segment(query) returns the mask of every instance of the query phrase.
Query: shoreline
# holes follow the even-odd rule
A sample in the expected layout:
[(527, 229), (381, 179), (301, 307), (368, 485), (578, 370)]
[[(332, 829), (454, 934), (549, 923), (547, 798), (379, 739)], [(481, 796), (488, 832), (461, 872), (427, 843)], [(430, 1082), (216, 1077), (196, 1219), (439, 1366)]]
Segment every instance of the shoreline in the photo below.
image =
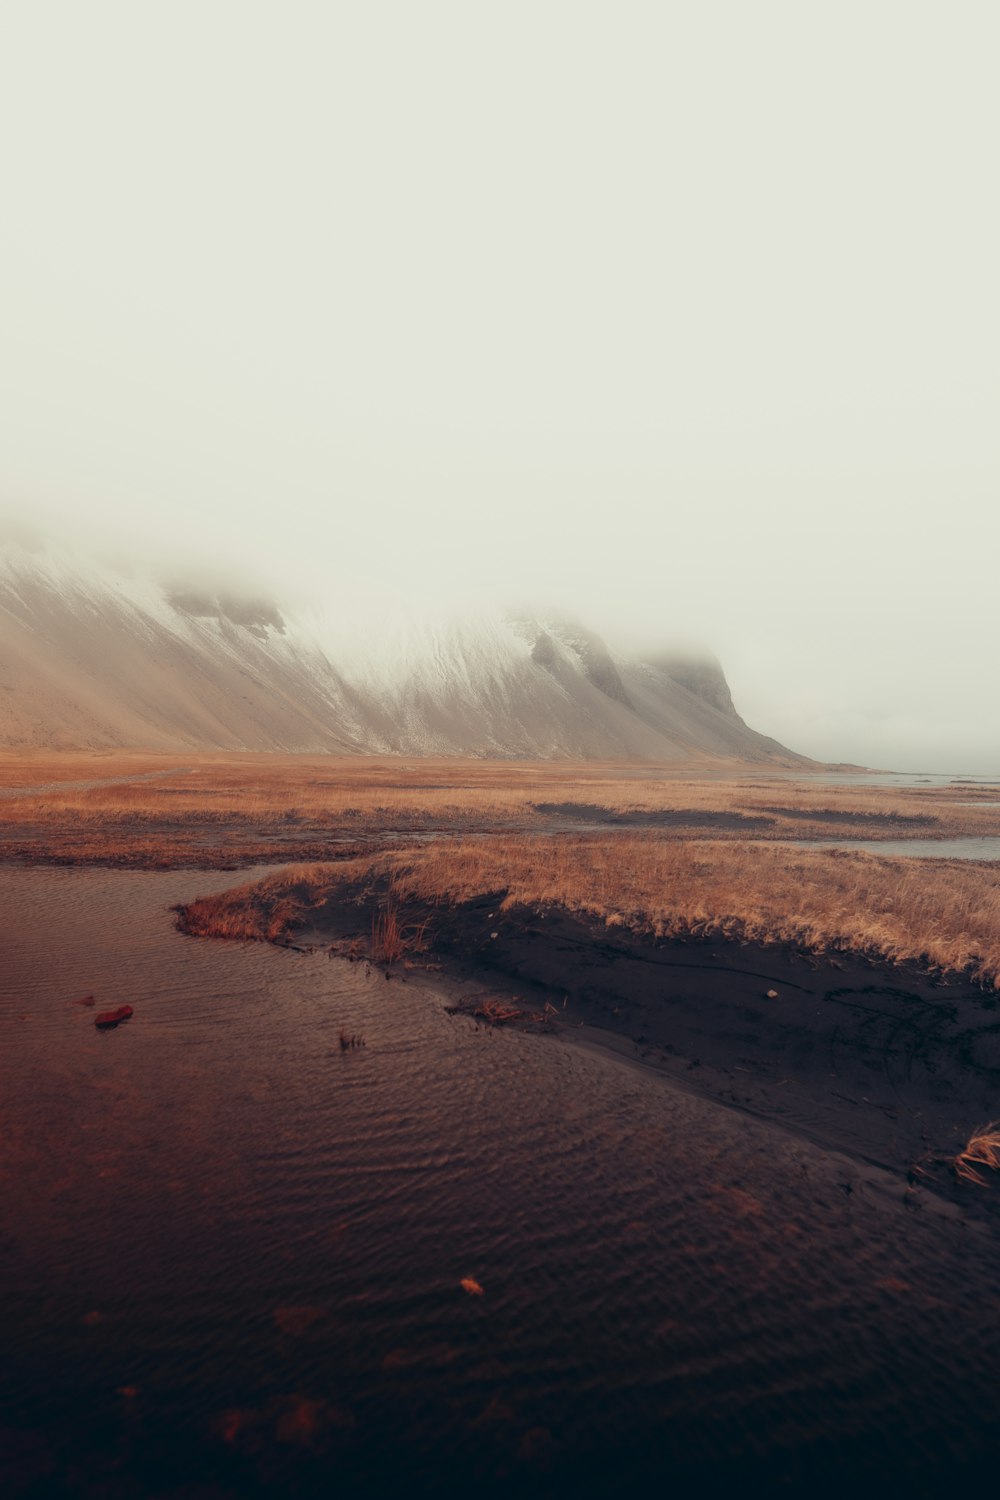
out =
[[(649, 1453), (663, 1428), (663, 1392), (676, 1392), (673, 1449), (650, 1462), (653, 1485), (687, 1453), (694, 1483), (705, 1468), (686, 1435), (703, 1412), (738, 1481), (742, 1433), (754, 1447), (754, 1471), (777, 1475), (788, 1454), (789, 1370), (795, 1383), (794, 1453), (814, 1463), (817, 1431), (846, 1474), (884, 1432), (921, 1468), (913, 1431), (972, 1447), (979, 1433), (976, 1399), (996, 1373), (992, 1302), (997, 1193), (964, 1184), (916, 1185), (831, 1142), (828, 1128), (712, 1095), (743, 1077), (728, 1023), (729, 1079), (702, 1050), (700, 1068), (642, 1053), (621, 1016), (598, 1028), (555, 1018), (552, 1035), (503, 1035), (445, 1012), (454, 1001), (518, 995), (530, 1010), (553, 988), (511, 977), (511, 956), (528, 975), (546, 951), (561, 978), (578, 977), (583, 1004), (670, 959), (669, 980), (690, 973), (728, 988), (727, 959), (758, 992), (778, 977), (799, 1004), (818, 971), (793, 953), (781, 971), (740, 946), (638, 943), (629, 961), (621, 928), (563, 927), (558, 913), (437, 908), (437, 951), (404, 954), (391, 976), (327, 958), (369, 931), (390, 890), (343, 887), (292, 936), (290, 952), (187, 942), (171, 928), (169, 905), (222, 887), (226, 878), (82, 873), (7, 880), (18, 922), (33, 930), (20, 969), (41, 1001), (38, 1024), (10, 1027), (19, 1100), (31, 1101), (16, 1167), (30, 1211), (17, 1221), (28, 1298), (9, 1362), (25, 1423), (70, 1460), (96, 1451), (92, 1432), (111, 1433), (109, 1465), (132, 1453), (150, 1461), (150, 1422), (167, 1438), (201, 1420), (207, 1453), (239, 1487), (250, 1463), (282, 1454), (275, 1391), (358, 1412), (357, 1428), (332, 1431), (322, 1473), (345, 1472), (360, 1442), (377, 1455), (403, 1399), (416, 1408), (430, 1390), (459, 1437), (485, 1456), (544, 1416), (559, 1443), (560, 1478), (577, 1463), (581, 1431), (604, 1413), (617, 1457)], [(82, 943), (101, 1003), (138, 993), (137, 1021), (103, 1038), (70, 999), (83, 976), (71, 951)], [(43, 1430), (32, 1409), (51, 1390), (51, 1348), (80, 1379)], [(542, 1326), (537, 1384), (524, 1386), (524, 1329)], [(223, 1448), (207, 1423), (223, 1410), (240, 1412), (236, 1446)], [(889, 1412), (863, 1404), (869, 1380), (898, 1393)], [(513, 1412), (497, 1429), (480, 1425), (495, 1396)], [(155, 1360), (174, 1359), (179, 1380), (134, 1348), (147, 1329)], [(203, 1369), (190, 1410), (170, 1395)], [(545, 1387), (555, 1361), (568, 1373), (559, 1393)], [(54, 944), (68, 960), (63, 978), (49, 971)], [(424, 920), (416, 903), (399, 911), (402, 924)], [(341, 1028), (368, 1045), (343, 1051)], [(602, 964), (580, 964), (604, 938)], [(467, 1275), (486, 1289), (481, 1298), (461, 1287)], [(830, 1409), (834, 1382), (851, 1402)]]
[(393, 981), (433, 993), (456, 1015), (482, 1027), (498, 1023), (475, 1013), (488, 1001), (521, 1011), (523, 1016), (499, 1023), (545, 1032), (657, 1073), (668, 1084), (798, 1135), (853, 1162), (856, 1172), (890, 1174), (911, 1208), (933, 1198), (952, 1211), (998, 1213), (992, 1195), (956, 1181), (951, 1163), (975, 1130), (1000, 1113), (1000, 996), (968, 981), (843, 953), (822, 958), (793, 949), (706, 938), (663, 939), (577, 917), (558, 909), (501, 908), (498, 892), (448, 907), (413, 901), (393, 906), (404, 926), (428, 929), (427, 949), (393, 963), (375, 962), (367, 942), (373, 924), (392, 897), (370, 885), (340, 888), (280, 945), (370, 963)]

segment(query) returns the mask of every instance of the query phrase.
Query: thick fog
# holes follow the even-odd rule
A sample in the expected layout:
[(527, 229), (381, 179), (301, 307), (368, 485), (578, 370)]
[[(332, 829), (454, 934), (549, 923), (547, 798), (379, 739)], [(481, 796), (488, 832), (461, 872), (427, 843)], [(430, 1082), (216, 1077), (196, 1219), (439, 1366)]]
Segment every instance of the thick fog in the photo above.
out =
[(4, 223), (0, 246), (0, 507), (106, 554), (151, 555), (164, 570), (220, 568), (262, 579), (281, 600), (364, 614), (495, 601), (567, 608), (624, 647), (695, 639), (720, 654), (740, 710), (754, 726), (815, 757), (913, 769), (1000, 773), (1000, 698), (995, 689), (1000, 457), (1000, 214), (995, 193), (1000, 15), (993, 4), (882, 0), (804, 6), (800, 0), (397, 2), (10, 0), (0, 10), (0, 128)]

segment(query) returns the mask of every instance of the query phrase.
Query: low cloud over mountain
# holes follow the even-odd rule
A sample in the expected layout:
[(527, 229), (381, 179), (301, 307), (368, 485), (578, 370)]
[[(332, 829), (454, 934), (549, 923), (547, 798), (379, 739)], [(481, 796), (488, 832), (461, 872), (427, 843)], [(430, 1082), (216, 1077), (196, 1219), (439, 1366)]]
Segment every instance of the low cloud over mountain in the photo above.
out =
[(664, 651), (637, 658), (617, 653), (583, 624), (554, 615), (486, 611), (458, 618), (343, 623), (295, 611), (232, 587), (156, 580), (147, 573), (85, 564), (9, 541), (0, 560), (0, 743), (8, 747), (142, 747), (166, 749), (234, 749), (540, 757), (566, 756), (677, 759), (703, 754), (798, 763), (800, 758), (747, 726), (734, 709), (721, 666), (709, 656)]

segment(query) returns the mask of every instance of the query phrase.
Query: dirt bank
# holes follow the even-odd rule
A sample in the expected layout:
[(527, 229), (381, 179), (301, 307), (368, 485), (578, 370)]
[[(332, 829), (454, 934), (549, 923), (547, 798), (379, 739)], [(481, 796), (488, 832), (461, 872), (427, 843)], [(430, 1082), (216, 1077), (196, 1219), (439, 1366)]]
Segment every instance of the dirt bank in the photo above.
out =
[(821, 958), (791, 949), (713, 940), (665, 940), (569, 915), (558, 909), (501, 908), (502, 892), (449, 906), (411, 902), (399, 907), (383, 887), (345, 887), (305, 917), (293, 942), (329, 946), (334, 954), (370, 957), (373, 924), (388, 908), (411, 939), (419, 931), (422, 951), (381, 967), (398, 982), (426, 984), (471, 1017), (490, 1002), (525, 1012), (527, 1025), (588, 1045), (598, 1045), (667, 1076), (674, 1084), (776, 1123), (856, 1160), (892, 1170), (917, 1206), (926, 1190), (993, 1213), (1000, 1194), (957, 1184), (948, 1164), (976, 1128), (1000, 1113), (1000, 1000), (995, 992), (902, 965), (879, 964), (860, 957)]

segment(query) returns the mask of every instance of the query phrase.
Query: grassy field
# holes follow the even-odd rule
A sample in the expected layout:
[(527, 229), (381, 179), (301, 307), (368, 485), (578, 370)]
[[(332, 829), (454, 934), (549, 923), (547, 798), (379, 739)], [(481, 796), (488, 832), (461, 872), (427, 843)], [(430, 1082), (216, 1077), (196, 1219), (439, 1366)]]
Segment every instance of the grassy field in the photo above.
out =
[(902, 859), (798, 846), (798, 841), (850, 837), (872, 840), (1000, 835), (1000, 790), (965, 786), (900, 788), (809, 782), (781, 772), (701, 761), (678, 767), (624, 764), (219, 754), (186, 758), (137, 754), (13, 755), (0, 756), (0, 858), (31, 861), (157, 867), (176, 865), (229, 868), (261, 862), (311, 863), (264, 888), (192, 908), (193, 929), (274, 938), (286, 932), (340, 880), (379, 882), (402, 903), (460, 902), (485, 892), (499, 892), (508, 904), (555, 907), (662, 935), (714, 935), (766, 943), (788, 943), (817, 953), (853, 950), (894, 960), (917, 960), (994, 984), (1000, 975), (1000, 865)]
[(528, 762), (228, 754), (189, 756), (8, 754), (0, 758), (0, 855), (43, 860), (56, 851), (65, 862), (101, 862), (144, 865), (249, 863), (270, 859), (318, 859), (346, 841), (417, 833), (572, 832), (595, 826), (633, 830), (656, 827), (685, 839), (772, 841), (840, 837), (883, 839), (1000, 835), (1000, 792), (968, 787), (865, 787), (807, 782), (782, 773), (717, 762), (665, 767), (633, 763)]

